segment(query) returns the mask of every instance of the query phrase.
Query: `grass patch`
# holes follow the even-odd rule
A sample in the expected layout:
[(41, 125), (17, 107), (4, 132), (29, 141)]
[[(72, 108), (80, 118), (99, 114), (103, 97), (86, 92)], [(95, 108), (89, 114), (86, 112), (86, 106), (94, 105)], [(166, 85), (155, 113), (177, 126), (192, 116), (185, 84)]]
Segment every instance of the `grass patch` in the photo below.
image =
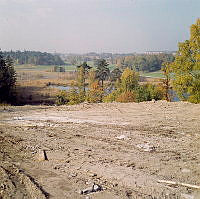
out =
[(163, 76), (162, 71), (158, 70), (160, 71), (151, 72), (147, 72), (147, 73), (140, 72), (140, 75), (144, 77), (157, 78), (164, 78), (164, 74)]

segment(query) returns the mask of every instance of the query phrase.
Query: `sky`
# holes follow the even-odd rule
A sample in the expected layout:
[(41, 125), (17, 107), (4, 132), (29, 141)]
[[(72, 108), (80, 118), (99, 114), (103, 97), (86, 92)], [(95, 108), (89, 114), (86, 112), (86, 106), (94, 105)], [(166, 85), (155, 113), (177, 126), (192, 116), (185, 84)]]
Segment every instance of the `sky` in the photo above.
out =
[(128, 53), (149, 51), (172, 50), (177, 50), (178, 43), (188, 39), (190, 34), (190, 26), (195, 23), (200, 16), (200, 0), (0, 0), (0, 46), (1, 50), (36, 50), (44, 52), (75, 53), (97, 52)]

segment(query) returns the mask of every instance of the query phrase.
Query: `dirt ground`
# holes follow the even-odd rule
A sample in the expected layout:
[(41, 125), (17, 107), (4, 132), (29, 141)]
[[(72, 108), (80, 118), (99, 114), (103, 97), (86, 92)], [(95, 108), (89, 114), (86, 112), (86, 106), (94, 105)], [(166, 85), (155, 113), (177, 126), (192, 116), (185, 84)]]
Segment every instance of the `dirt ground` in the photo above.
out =
[[(200, 197), (195, 189), (179, 185), (169, 185), (158, 180), (165, 180), (196, 185), (200, 185), (200, 105), (192, 104), (185, 102), (174, 102), (158, 101), (154, 102), (133, 103), (83, 104), (72, 106), (44, 106), (0, 107), (0, 198), (45, 198), (60, 199), (64, 198), (77, 199), (128, 199), (137, 198), (160, 199), (164, 198), (169, 199), (199, 199)], [(81, 190), (92, 187), (93, 183), (99, 185), (101, 191), (81, 195)], [(38, 160), (40, 150), (45, 150), (48, 160), (44, 161)]]

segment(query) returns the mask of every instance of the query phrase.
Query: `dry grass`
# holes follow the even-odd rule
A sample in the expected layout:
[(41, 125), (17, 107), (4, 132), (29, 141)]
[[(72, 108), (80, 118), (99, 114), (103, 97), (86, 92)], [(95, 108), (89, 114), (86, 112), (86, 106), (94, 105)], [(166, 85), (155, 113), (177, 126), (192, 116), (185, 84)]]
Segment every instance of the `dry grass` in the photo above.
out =
[(31, 80), (27, 81), (22, 81), (17, 83), (16, 91), (17, 93), (17, 98), (18, 104), (54, 104), (56, 97), (56, 96), (59, 91), (59, 89), (48, 87), (47, 84), (48, 81), (42, 80)]
[(20, 104), (54, 104), (55, 102), (56, 96), (59, 91), (59, 89), (49, 87), (49, 85), (64, 85), (62, 86), (70, 85), (72, 80), (76, 80), (76, 73), (74, 72), (61, 72), (63, 73), (57, 72), (39, 71), (19, 70), (17, 72), (17, 86), (16, 90), (17, 94), (17, 103)]
[(55, 72), (38, 71), (30, 71), (24, 70), (22, 71), (17, 71), (17, 80), (19, 81), (36, 80), (43, 80), (41, 79), (50, 80), (60, 80), (67, 81), (76, 79), (76, 72), (61, 72), (63, 73)]

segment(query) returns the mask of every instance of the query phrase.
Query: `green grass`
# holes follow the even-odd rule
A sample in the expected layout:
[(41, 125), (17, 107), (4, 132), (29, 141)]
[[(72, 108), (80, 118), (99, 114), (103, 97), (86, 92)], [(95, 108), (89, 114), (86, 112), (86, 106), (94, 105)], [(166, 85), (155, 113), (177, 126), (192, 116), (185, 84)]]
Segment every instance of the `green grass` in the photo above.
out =
[(45, 71), (53, 69), (53, 66), (49, 65), (15, 65), (15, 70), (23, 70), (38, 71)]
[[(54, 66), (52, 65), (16, 65), (15, 68), (15, 70), (21, 71), (23, 70), (38, 71), (50, 71), (52, 70)], [(64, 67), (66, 71), (74, 71), (76, 70), (76, 66), (70, 65), (65, 65), (61, 67)]]
[[(15, 70), (20, 71), (24, 70), (28, 71), (26, 70), (33, 71), (50, 71), (52, 70), (54, 66), (52, 65), (32, 65), (26, 64), (24, 65), (15, 65)], [(61, 67), (64, 67), (66, 72), (73, 71), (74, 71), (78, 68), (76, 66), (72, 65), (65, 65)], [(94, 63), (93, 61), (89, 61), (87, 62), (89, 66), (94, 67)], [(114, 65), (110, 65), (108, 66), (111, 71), (117, 66)]]
[(164, 78), (163, 73), (162, 75), (162, 71), (156, 71), (154, 72), (150, 72), (144, 73), (140, 72), (140, 75), (145, 77), (158, 78)]

